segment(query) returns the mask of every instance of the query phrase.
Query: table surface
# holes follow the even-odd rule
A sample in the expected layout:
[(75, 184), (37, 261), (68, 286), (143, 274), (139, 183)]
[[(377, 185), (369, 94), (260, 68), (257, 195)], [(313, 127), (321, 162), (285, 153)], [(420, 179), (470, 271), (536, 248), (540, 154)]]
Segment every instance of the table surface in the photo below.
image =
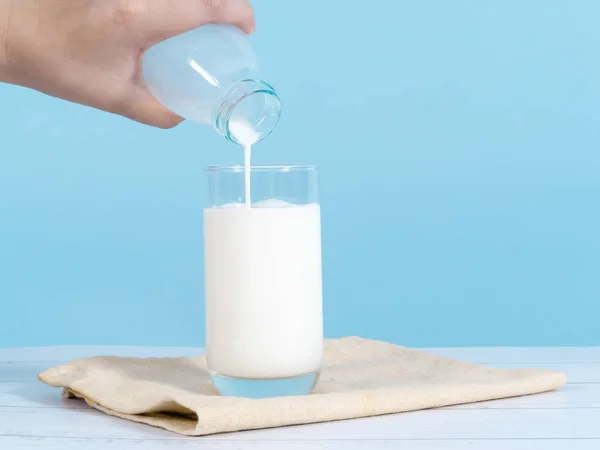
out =
[(568, 385), (557, 391), (538, 395), (371, 418), (195, 438), (181, 437), (163, 430), (110, 417), (91, 408), (81, 401), (61, 399), (60, 390), (41, 384), (36, 377), (39, 372), (71, 359), (104, 354), (145, 357), (156, 356), (196, 356), (203, 350), (190, 348), (110, 347), (83, 347), (49, 347), (0, 350), (0, 449), (50, 449), (55, 450), (140, 449), (282, 450), (310, 449), (347, 450), (361, 449), (446, 450), (476, 449), (481, 450), (509, 449), (514, 450), (596, 450), (600, 449), (600, 347), (552, 348), (476, 348), (426, 349), (434, 353), (500, 368), (534, 368), (563, 370), (568, 376)]

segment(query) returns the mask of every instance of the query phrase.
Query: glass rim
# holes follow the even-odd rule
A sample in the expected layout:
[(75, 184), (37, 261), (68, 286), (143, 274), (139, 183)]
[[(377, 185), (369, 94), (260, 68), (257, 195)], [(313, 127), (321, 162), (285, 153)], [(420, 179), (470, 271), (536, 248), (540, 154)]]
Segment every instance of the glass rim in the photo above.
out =
[[(250, 172), (265, 171), (278, 171), (282, 172), (303, 171), (317, 171), (318, 169), (316, 165), (308, 164), (284, 164), (280, 165), (250, 165)], [(245, 166), (240, 164), (236, 165), (212, 165), (203, 167), (202, 171), (209, 172), (241, 172), (245, 171)]]

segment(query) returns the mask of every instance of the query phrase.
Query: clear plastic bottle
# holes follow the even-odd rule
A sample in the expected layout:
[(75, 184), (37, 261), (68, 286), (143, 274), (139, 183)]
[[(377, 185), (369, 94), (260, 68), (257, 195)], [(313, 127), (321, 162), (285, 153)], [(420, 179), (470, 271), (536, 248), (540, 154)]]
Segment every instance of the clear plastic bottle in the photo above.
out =
[(280, 115), (280, 100), (274, 88), (261, 78), (256, 56), (246, 35), (237, 27), (229, 25), (206, 25), (158, 43), (146, 51), (142, 62), (144, 82), (151, 93), (165, 106), (185, 119), (204, 124), (212, 124), (218, 132), (232, 142), (239, 143), (230, 130), (230, 124), (241, 123), (253, 128), (256, 134), (256, 141), (260, 141), (269, 135), (277, 125)]

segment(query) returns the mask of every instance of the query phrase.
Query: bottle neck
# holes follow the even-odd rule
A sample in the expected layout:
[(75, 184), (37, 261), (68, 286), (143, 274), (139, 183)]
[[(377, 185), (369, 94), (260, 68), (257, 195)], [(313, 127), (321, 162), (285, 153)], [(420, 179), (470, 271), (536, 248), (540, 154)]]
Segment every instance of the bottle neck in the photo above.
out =
[(259, 142), (268, 136), (275, 128), (279, 121), (281, 110), (280, 100), (274, 88), (265, 81), (258, 79), (245, 79), (235, 83), (226, 91), (214, 112), (214, 124), (217, 131), (227, 139), (237, 144), (244, 144), (243, 139), (236, 135), (235, 130), (240, 128), (252, 130), (254, 138), (252, 143)]

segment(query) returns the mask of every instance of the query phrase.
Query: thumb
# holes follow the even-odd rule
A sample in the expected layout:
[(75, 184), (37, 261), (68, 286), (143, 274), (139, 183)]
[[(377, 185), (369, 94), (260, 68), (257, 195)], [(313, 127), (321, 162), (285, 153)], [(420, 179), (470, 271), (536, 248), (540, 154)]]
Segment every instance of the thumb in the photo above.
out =
[(148, 3), (146, 14), (146, 28), (153, 39), (160, 41), (209, 23), (228, 24), (237, 26), (247, 33), (252, 33), (255, 28), (254, 11), (248, 0), (153, 0)]
[(155, 99), (145, 87), (137, 85), (128, 96), (121, 109), (117, 111), (111, 111), (141, 123), (155, 127), (166, 129), (174, 127), (184, 120), (168, 109)]

